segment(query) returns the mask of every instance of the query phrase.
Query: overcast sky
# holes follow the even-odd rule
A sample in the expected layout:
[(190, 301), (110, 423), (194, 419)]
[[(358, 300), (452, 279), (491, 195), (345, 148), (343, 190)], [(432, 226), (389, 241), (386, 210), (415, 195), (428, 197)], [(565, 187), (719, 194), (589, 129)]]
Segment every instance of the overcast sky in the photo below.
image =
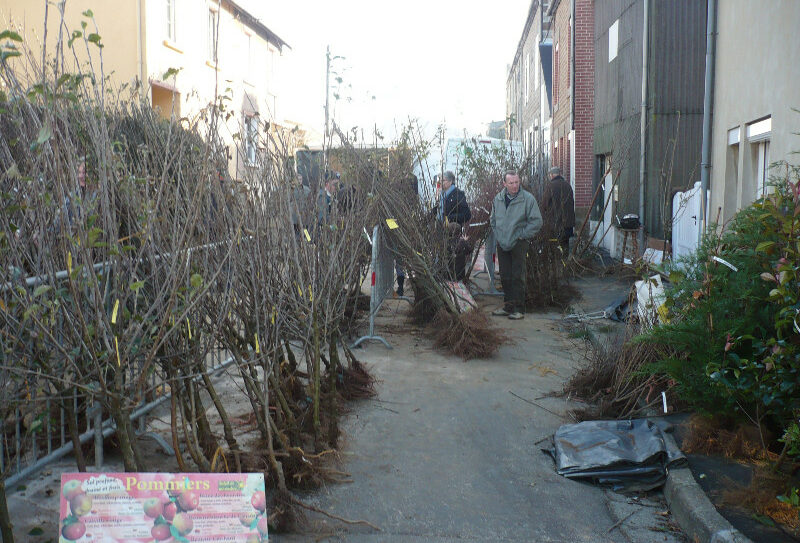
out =
[(439, 123), (445, 121), (450, 135), (461, 135), (465, 128), (471, 136), (484, 132), (488, 121), (504, 119), (506, 70), (512, 61), (527, 15), (531, 0), (498, 0), (494, 2), (467, 2), (456, 0), (407, 0), (400, 2), (373, 0), (314, 0), (290, 2), (273, 0), (241, 0), (242, 4), (292, 47), (284, 52), (279, 93), (278, 116), (323, 129), (324, 121), (325, 77), (325, 47), (330, 44), (332, 56), (344, 57), (333, 62), (333, 69), (341, 76), (340, 101), (331, 100), (337, 123), (347, 129), (356, 126), (366, 129), (367, 140), (375, 123), (389, 140), (395, 136), (394, 126), (404, 123), (409, 117), (416, 118), (432, 132)]

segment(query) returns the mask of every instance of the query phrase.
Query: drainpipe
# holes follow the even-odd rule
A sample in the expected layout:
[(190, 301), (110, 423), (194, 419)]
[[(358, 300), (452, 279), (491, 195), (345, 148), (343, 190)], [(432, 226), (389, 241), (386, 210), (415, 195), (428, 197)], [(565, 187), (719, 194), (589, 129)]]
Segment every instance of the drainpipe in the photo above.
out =
[(142, 0), (137, 0), (137, 60), (140, 83), (142, 90), (146, 88), (144, 49), (145, 46), (143, 32), (143, 5)]
[[(575, 0), (571, 0), (571, 21), (570, 44), (570, 53), (569, 57), (570, 67), (570, 108), (571, 130), (575, 130), (575, 124), (574, 120), (575, 116), (575, 39), (576, 32), (575, 5)], [(572, 144), (574, 149), (575, 142), (573, 140)]]
[[(640, 221), (644, 226), (645, 214), (645, 195), (646, 169), (647, 119), (648, 99), (647, 95), (648, 89), (648, 67), (649, 45), (649, 8), (650, 0), (643, 0), (643, 6), (644, 12), (643, 16), (642, 67), (641, 95), (640, 130), (640, 158), (639, 181), (639, 215)], [(642, 226), (639, 233), (639, 247), (644, 247), (644, 229)]]
[(716, 0), (708, 0), (707, 15), (707, 33), (704, 97), (703, 122), (703, 132), (701, 162), (701, 180), (700, 211), (698, 235), (698, 248), (707, 225), (707, 193), (709, 188), (711, 161), (711, 147), (714, 82), (715, 48), (716, 20)]

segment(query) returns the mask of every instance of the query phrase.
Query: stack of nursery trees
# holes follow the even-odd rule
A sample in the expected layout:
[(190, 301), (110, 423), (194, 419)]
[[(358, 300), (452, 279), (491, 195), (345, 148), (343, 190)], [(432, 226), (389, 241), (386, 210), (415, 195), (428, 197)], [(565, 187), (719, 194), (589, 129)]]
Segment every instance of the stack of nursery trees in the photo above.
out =
[[(369, 262), (369, 245), (363, 231), (375, 224), (378, 204), (354, 178), (347, 205), (334, 205), (328, 214), (316, 208), (316, 197), (296, 188), (277, 140), (267, 143), (274, 150), (237, 182), (227, 177), (226, 151), (219, 146), (227, 112), (221, 98), (194, 119), (163, 121), (135, 90), (112, 88), (108, 80), (88, 70), (63, 71), (64, 59), (42, 66), (29, 54), (22, 74), (9, 69), (10, 55), (3, 55), (0, 68), (4, 91), (0, 97), (0, 322), (0, 417), (6, 467), (20, 454), (30, 458), (34, 451), (12, 447), (17, 417), (22, 416), (22, 433), (41, 431), (41, 422), (63, 409), (78, 468), (85, 471), (87, 462), (78, 438), (86, 423), (86, 406), (99, 404), (104, 418), (112, 420), (126, 471), (147, 471), (131, 418), (138, 406), (169, 394), (171, 437), (180, 470), (266, 471), (278, 502), (272, 510), (273, 526), (292, 518), (286, 503), (296, 502), (287, 489), (315, 484), (326, 475), (321, 456), (337, 445), (340, 400), (372, 394), (370, 377), (343, 343), (346, 310), (353, 307)], [(245, 440), (245, 430), (232, 422), (206, 362), (219, 353), (231, 359), (227, 375), (239, 383), (243, 400), (249, 403), (258, 438)], [(222, 432), (213, 432), (210, 411), (221, 421)], [(80, 39), (69, 45), (91, 47), (98, 44)]]

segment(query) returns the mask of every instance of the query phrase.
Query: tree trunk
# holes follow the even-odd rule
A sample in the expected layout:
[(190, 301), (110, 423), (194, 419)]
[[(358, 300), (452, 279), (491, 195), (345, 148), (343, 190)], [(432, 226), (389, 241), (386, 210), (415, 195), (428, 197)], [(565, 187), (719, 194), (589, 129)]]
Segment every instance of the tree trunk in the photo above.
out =
[(124, 468), (126, 472), (136, 472), (140, 470), (137, 461), (137, 457), (134, 453), (135, 442), (131, 441), (130, 420), (128, 414), (124, 410), (118, 397), (112, 396), (109, 403), (110, 414), (116, 425), (116, 432), (119, 442), (120, 450), (123, 457)]
[(63, 410), (64, 409), (67, 422), (67, 428), (73, 447), (73, 451), (78, 469), (81, 473), (86, 471), (86, 462), (80, 441), (80, 437), (72, 402), (72, 395), (67, 392), (64, 396)]
[(234, 457), (235, 467), (237, 472), (242, 472), (240, 457), (241, 451), (233, 433), (229, 418), (222, 402), (219, 397), (211, 380), (208, 375), (207, 371), (202, 370), (201, 375), (206, 389), (220, 416), (222, 422), (224, 437), (226, 442)]
[(312, 393), (313, 409), (313, 434), (315, 449), (317, 453), (321, 452), (320, 439), (321, 429), (319, 409), (320, 397), (320, 346), (319, 329), (316, 314), (312, 316), (313, 322), (313, 338), (312, 369), (313, 389)]
[(338, 439), (338, 432), (336, 386), (339, 370), (341, 366), (338, 353), (338, 334), (334, 331), (329, 340), (329, 355), (330, 359), (329, 376), (329, 382), (330, 386), (329, 395), (329, 401), (328, 442), (330, 447), (335, 447)]

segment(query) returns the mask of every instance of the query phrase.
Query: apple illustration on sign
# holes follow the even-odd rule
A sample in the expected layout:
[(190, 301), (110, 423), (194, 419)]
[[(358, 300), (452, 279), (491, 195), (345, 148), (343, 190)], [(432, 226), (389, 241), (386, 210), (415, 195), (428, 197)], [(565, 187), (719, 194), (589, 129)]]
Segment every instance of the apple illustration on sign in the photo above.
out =
[(251, 498), (251, 503), (252, 507), (261, 512), (265, 512), (266, 508), (266, 499), (265, 492), (261, 491), (256, 491), (258, 492), (254, 492)]
[(181, 493), (178, 497), (177, 501), (182, 510), (187, 511), (191, 511), (197, 508), (199, 504), (199, 496), (195, 492), (187, 490)]
[(172, 537), (169, 524), (158, 524), (153, 526), (151, 530), (151, 534), (154, 539), (158, 541), (161, 541), (169, 539)]
[(78, 517), (86, 515), (91, 511), (92, 501), (91, 497), (82, 492), (72, 497), (69, 501), (70, 505), (70, 509), (73, 514)]
[(73, 541), (80, 539), (86, 533), (86, 526), (83, 521), (73, 516), (70, 516), (64, 519), (61, 533), (64, 538), (68, 540)]
[(83, 493), (81, 486), (81, 481), (77, 480), (70, 480), (63, 485), (62, 492), (63, 496), (69, 501), (77, 495)]
[(173, 502), (163, 505), (162, 514), (164, 518), (168, 521), (172, 521), (177, 513), (177, 505)]
[(193, 522), (191, 518), (188, 514), (184, 513), (177, 513), (172, 521), (172, 525), (181, 535), (185, 535), (191, 532), (193, 528)]
[(143, 510), (146, 515), (151, 518), (155, 519), (162, 515), (164, 507), (160, 499), (156, 498), (149, 498), (144, 501), (143, 506)]

